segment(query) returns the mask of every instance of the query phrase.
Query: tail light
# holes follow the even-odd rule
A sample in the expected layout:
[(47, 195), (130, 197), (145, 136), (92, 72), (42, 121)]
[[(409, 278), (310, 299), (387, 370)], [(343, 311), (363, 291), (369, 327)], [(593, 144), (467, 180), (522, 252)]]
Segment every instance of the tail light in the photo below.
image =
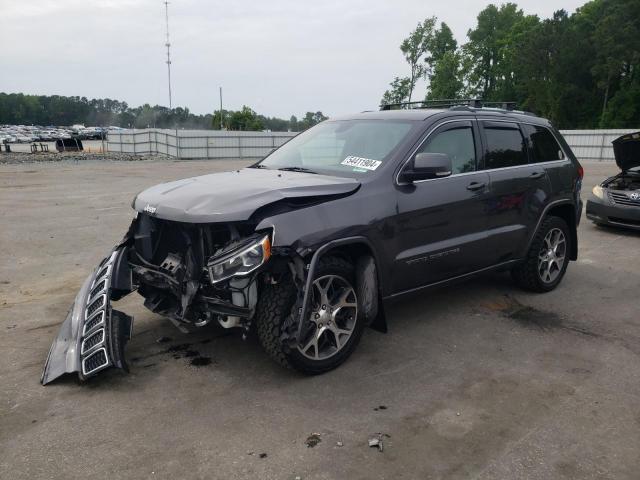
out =
[(582, 165), (578, 164), (578, 170), (577, 168), (579, 179), (582, 180), (584, 176), (584, 167), (583, 169)]

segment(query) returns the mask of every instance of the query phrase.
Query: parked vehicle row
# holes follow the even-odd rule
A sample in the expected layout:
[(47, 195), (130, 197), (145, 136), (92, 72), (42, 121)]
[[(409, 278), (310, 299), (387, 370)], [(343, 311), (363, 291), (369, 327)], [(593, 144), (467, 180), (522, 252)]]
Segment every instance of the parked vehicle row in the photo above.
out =
[(66, 139), (77, 138), (81, 140), (92, 139), (98, 140), (106, 137), (107, 132), (120, 129), (119, 127), (86, 127), (83, 125), (61, 126), (18, 125), (0, 125), (0, 143), (25, 143), (50, 141), (54, 141), (60, 139)]

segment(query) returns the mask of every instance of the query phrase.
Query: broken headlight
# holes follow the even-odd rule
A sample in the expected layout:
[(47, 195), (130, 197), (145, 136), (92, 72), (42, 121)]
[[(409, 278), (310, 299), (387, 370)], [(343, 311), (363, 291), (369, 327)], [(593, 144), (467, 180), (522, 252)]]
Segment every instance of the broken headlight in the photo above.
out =
[(271, 254), (271, 245), (269, 235), (266, 235), (248, 244), (245, 244), (233, 250), (211, 258), (207, 265), (210, 279), (213, 284), (217, 283), (235, 276), (245, 276), (257, 269), (268, 260)]

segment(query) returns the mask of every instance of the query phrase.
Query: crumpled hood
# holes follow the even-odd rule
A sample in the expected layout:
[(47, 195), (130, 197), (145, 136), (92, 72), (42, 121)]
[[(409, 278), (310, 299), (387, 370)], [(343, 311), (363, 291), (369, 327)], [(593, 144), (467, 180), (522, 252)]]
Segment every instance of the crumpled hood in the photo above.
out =
[(636, 132), (634, 133), (626, 134), (616, 139), (612, 142), (614, 151), (615, 159), (618, 166), (623, 172), (635, 167), (640, 166), (640, 132)]
[(357, 190), (360, 184), (356, 179), (298, 172), (290, 172), (265, 169), (246, 168), (236, 171), (211, 174), (157, 185), (138, 194), (134, 201), (134, 209), (162, 219), (192, 223), (206, 223), (247, 220), (258, 208), (284, 199), (310, 197), (329, 197), (348, 194)]

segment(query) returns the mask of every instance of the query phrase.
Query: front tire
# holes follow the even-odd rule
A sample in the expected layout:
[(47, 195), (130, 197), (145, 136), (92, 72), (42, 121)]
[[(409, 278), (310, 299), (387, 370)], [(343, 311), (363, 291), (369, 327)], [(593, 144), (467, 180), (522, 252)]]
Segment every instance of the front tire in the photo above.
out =
[(571, 250), (569, 230), (567, 224), (562, 218), (554, 216), (548, 216), (542, 222), (532, 242), (524, 262), (512, 270), (512, 276), (517, 285), (525, 289), (536, 292), (547, 292), (556, 288), (565, 274), (569, 260), (569, 254)]
[(358, 313), (358, 299), (356, 295), (354, 267), (350, 262), (338, 257), (328, 257), (320, 260), (315, 271), (309, 313), (308, 329), (303, 334), (301, 344), (296, 347), (286, 348), (281, 339), (284, 321), (290, 314), (296, 299), (296, 289), (291, 279), (284, 280), (277, 285), (266, 285), (259, 299), (256, 318), (258, 338), (265, 351), (275, 360), (283, 366), (295, 369), (306, 374), (320, 374), (338, 367), (352, 354), (360, 339), (365, 323)]

